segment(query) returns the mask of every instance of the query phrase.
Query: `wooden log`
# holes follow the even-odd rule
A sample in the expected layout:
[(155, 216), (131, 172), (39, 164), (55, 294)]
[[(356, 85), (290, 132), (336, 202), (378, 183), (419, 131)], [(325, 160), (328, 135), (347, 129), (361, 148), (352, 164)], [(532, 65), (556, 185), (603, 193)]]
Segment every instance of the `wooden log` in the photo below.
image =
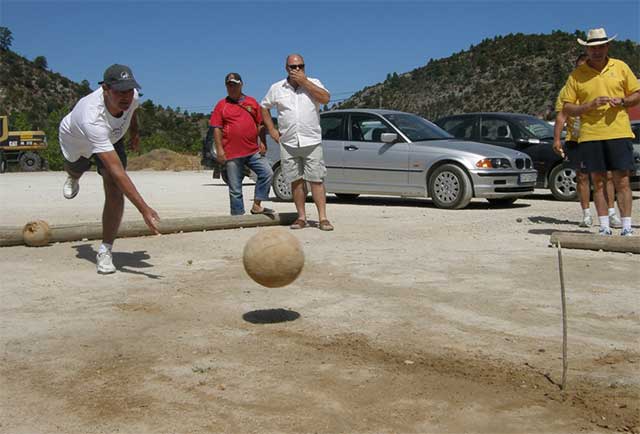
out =
[[(162, 234), (238, 228), (247, 227), (289, 225), (297, 218), (297, 213), (280, 213), (273, 216), (261, 215), (221, 216), (181, 218), (168, 218), (160, 220), (159, 229)], [(102, 239), (102, 226), (101, 222), (54, 225), (50, 225), (50, 242), (63, 242), (85, 240)], [(0, 246), (11, 246), (24, 244), (23, 233), (23, 227), (2, 226), (0, 230)], [(121, 223), (117, 237), (121, 238), (152, 235), (143, 221), (129, 221)]]
[(551, 244), (557, 246), (559, 242), (563, 248), (591, 250), (599, 250), (615, 252), (632, 253), (640, 254), (640, 236), (629, 236), (625, 237), (613, 235), (614, 236), (603, 236), (595, 234), (585, 233), (559, 232), (552, 232), (550, 239)]

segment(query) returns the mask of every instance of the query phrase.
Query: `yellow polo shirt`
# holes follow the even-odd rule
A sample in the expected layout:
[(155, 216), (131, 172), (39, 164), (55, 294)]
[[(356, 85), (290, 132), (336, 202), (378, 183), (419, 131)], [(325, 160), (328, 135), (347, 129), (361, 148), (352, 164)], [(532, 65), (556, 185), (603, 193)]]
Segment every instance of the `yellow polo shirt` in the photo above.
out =
[[(561, 102), (576, 104), (580, 101), (589, 102), (600, 96), (605, 96), (622, 98), (640, 90), (640, 86), (637, 79), (626, 63), (616, 59), (609, 58), (607, 65), (600, 72), (592, 68), (586, 63), (577, 67), (570, 75), (565, 85), (565, 91)], [(630, 120), (626, 108), (622, 107), (611, 107), (608, 103), (598, 108), (581, 114), (581, 126), (578, 141), (604, 140), (634, 137), (630, 125)]]
[[(578, 141), (580, 131), (574, 131), (575, 117), (567, 116), (565, 121), (567, 133), (565, 139), (566, 142), (573, 141)], [(555, 108), (556, 112), (561, 112), (563, 108), (564, 104), (563, 100), (565, 96), (566, 90), (566, 85), (561, 90), (556, 101)]]

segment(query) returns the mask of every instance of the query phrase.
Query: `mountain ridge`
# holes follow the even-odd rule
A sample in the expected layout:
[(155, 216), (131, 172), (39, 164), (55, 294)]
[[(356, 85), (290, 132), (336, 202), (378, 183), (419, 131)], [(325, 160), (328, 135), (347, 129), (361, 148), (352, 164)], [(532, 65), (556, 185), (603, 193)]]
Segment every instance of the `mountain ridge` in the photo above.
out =
[[(438, 60), (430, 59), (427, 64), (404, 73), (389, 73), (385, 81), (362, 89), (340, 104), (336, 104), (334, 108), (386, 108), (416, 113), (428, 119), (435, 119), (442, 116), (466, 112), (487, 111), (520, 112), (547, 118), (552, 118), (556, 96), (574, 67), (575, 58), (585, 49), (576, 42), (577, 37), (585, 38), (584, 32), (577, 31), (572, 34), (561, 31), (555, 31), (550, 34), (527, 35), (519, 33), (485, 39), (476, 45)], [(637, 76), (640, 69), (640, 46), (631, 40), (615, 41), (611, 41), (610, 56), (626, 62)]]

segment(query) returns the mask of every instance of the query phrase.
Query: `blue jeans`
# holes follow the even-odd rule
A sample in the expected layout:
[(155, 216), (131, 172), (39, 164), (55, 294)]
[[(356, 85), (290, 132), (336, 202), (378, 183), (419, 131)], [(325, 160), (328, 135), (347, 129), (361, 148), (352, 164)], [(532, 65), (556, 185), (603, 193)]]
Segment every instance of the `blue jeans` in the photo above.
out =
[(228, 179), (231, 215), (243, 215), (245, 211), (243, 200), (242, 183), (244, 177), (243, 168), (246, 164), (257, 176), (254, 199), (262, 201), (269, 199), (269, 192), (273, 176), (273, 172), (266, 158), (263, 158), (258, 152), (253, 155), (227, 160), (225, 167)]

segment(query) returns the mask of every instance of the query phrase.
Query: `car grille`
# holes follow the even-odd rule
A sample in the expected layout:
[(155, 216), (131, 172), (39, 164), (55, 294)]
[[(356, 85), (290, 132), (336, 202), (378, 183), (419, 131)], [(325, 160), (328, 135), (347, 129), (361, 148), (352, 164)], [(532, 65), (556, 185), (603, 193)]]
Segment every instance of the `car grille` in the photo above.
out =
[(532, 168), (532, 161), (528, 158), (517, 158), (515, 161), (516, 168), (521, 169), (525, 168), (528, 169)]

